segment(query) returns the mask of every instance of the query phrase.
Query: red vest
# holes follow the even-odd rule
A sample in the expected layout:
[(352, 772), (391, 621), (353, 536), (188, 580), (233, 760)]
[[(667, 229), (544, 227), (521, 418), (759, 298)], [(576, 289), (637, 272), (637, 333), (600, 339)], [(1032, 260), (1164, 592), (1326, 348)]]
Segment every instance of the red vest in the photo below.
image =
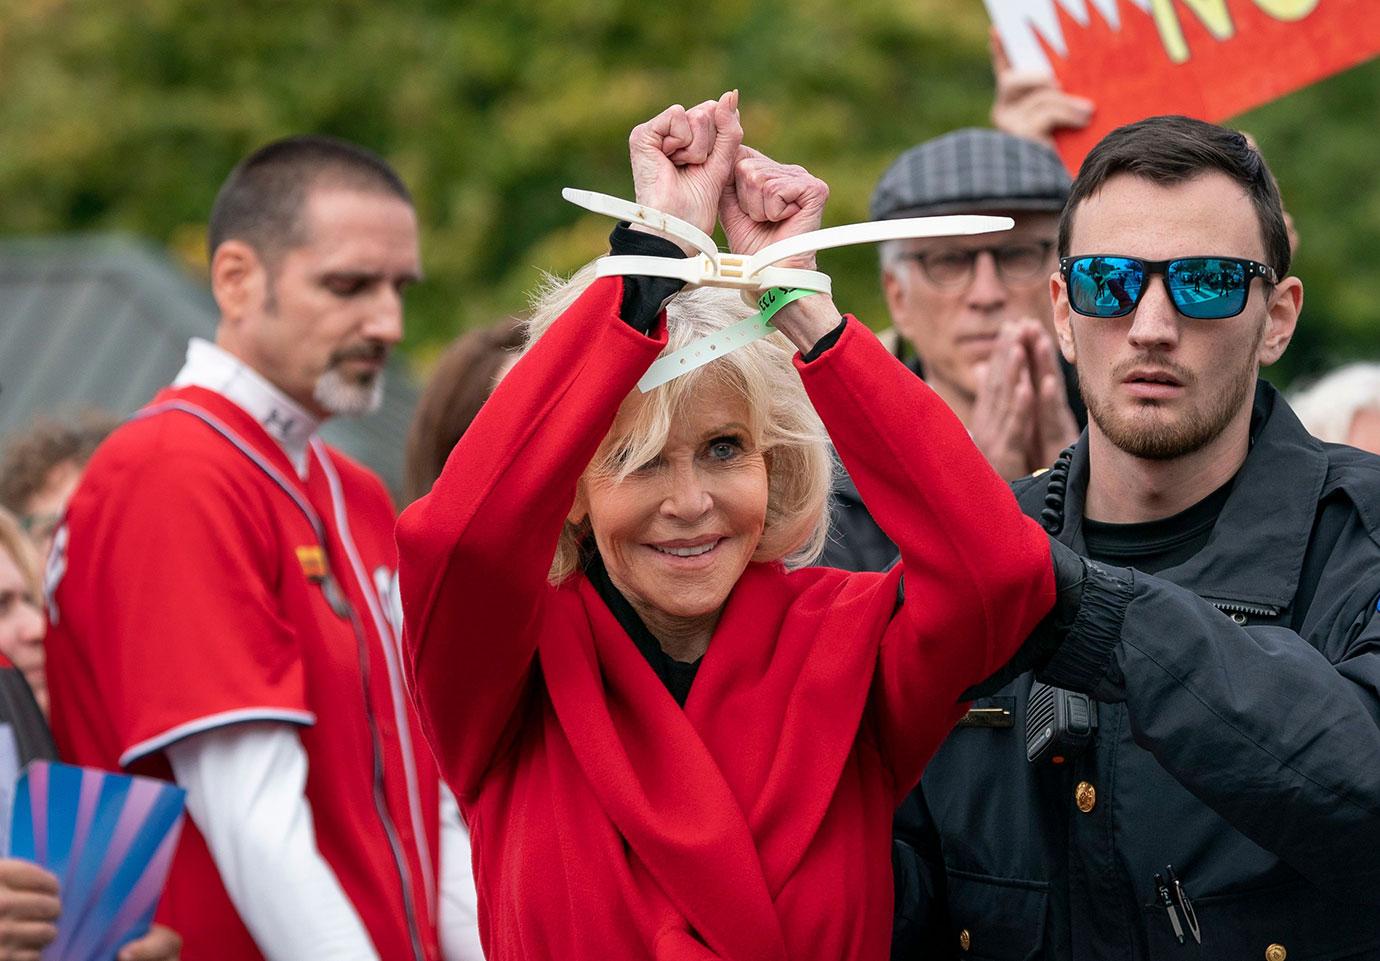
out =
[[(213, 391), (189, 387), (167, 390), (98, 449), (71, 504), (50, 573), (54, 617), (47, 640), (53, 728), (64, 758), (76, 763), (172, 778), (162, 747), (200, 731), (250, 719), (296, 724), (308, 758), (307, 794), (319, 847), (384, 959), (438, 959), (435, 913), (438, 853), (438, 779), (403, 686), (396, 631), (389, 618), (395, 561), (391, 503), (379, 479), (349, 459), (313, 440), (307, 478), (300, 480), (281, 448), (245, 411)], [(204, 841), (188, 821), (157, 918), (183, 935), (186, 961), (240, 961), (261, 957), (225, 892)]]

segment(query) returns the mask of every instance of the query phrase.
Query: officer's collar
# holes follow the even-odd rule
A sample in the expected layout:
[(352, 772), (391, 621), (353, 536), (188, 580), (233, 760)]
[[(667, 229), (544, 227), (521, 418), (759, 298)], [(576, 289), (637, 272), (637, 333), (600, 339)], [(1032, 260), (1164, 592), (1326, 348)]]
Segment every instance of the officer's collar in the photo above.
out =
[[(1321, 443), (1308, 434), (1274, 386), (1258, 379), (1252, 415), (1250, 450), (1205, 546), (1189, 560), (1156, 575), (1187, 586), (1205, 598), (1231, 600), (1286, 608), (1294, 597), (1328, 465)], [(1064, 504), (1064, 526), (1059, 539), (1078, 550), (1085, 551), (1082, 524), (1089, 467), (1087, 432), (1073, 449)]]
[(300, 477), (306, 477), (308, 461), (308, 444), (322, 421), (308, 412), (260, 374), (233, 355), (214, 344), (201, 338), (194, 338), (189, 342), (185, 364), (173, 382), (173, 387), (195, 386), (215, 391), (240, 407), (257, 420), (269, 435), (281, 445)]

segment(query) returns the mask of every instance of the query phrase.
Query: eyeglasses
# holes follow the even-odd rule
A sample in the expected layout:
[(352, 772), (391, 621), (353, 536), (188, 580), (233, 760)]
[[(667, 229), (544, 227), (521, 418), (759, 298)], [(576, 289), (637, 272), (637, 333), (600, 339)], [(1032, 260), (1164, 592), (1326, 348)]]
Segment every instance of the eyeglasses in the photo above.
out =
[(1049, 253), (1055, 245), (1050, 241), (1033, 241), (992, 247), (968, 248), (948, 248), (931, 252), (917, 252), (905, 254), (905, 258), (917, 261), (930, 282), (939, 287), (957, 287), (972, 282), (977, 257), (983, 253), (990, 253), (994, 260), (999, 278), (1006, 283), (1031, 281), (1039, 276), (1047, 264)]
[(1066, 282), (1070, 306), (1081, 315), (1103, 318), (1124, 317), (1135, 309), (1147, 290), (1149, 277), (1156, 274), (1163, 277), (1170, 298), (1179, 314), (1194, 319), (1223, 319), (1239, 315), (1245, 308), (1252, 279), (1258, 276), (1271, 285), (1279, 281), (1273, 267), (1241, 258), (1200, 256), (1161, 261), (1150, 261), (1114, 255), (1092, 255), (1061, 258), (1060, 270)]

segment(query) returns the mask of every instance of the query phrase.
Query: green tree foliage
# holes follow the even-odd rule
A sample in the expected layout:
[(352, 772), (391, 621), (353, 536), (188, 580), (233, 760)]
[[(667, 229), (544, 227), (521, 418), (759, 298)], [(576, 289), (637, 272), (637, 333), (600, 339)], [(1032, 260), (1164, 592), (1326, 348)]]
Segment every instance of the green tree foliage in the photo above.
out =
[[(749, 141), (774, 156), (804, 163), (832, 184), (831, 224), (863, 219), (874, 180), (901, 149), (950, 128), (985, 123), (993, 89), (985, 49), (986, 16), (978, 0), (858, 0), (849, 4), (807, 0), (653, 5), (616, 0), (498, 2), (245, 0), (218, 5), (190, 0), (0, 0), (0, 132), (0, 227), (10, 233), (123, 230), (154, 238), (199, 269), (206, 215), (218, 184), (238, 157), (271, 138), (305, 130), (332, 133), (373, 146), (395, 162), (418, 196), (428, 277), (409, 302), (409, 345), (423, 359), (459, 331), (520, 310), (542, 270), (568, 272), (603, 249), (608, 223), (563, 203), (558, 190), (571, 184), (627, 196), (625, 142), (630, 127), (675, 100), (689, 104), (740, 87)], [(1379, 72), (1374, 63), (1251, 114), (1244, 122), (1272, 158), (1304, 238), (1298, 266), (1309, 286), (1306, 323), (1291, 371), (1374, 350), (1370, 321), (1380, 265), (1373, 257), (1380, 206), (1372, 175)], [(856, 248), (823, 255), (841, 301), (877, 326), (885, 321), (872, 251)]]

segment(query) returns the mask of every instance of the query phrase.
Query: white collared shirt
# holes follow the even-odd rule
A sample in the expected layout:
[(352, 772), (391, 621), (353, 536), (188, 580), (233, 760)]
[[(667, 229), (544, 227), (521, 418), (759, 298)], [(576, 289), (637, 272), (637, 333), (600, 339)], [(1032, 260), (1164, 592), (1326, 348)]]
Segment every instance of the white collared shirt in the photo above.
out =
[(262, 375), (235, 356), (217, 345), (201, 338), (193, 338), (189, 341), (185, 363), (171, 385), (176, 388), (194, 386), (216, 391), (253, 416), (283, 448), (300, 477), (305, 478), (307, 472), (309, 443), (322, 422)]

